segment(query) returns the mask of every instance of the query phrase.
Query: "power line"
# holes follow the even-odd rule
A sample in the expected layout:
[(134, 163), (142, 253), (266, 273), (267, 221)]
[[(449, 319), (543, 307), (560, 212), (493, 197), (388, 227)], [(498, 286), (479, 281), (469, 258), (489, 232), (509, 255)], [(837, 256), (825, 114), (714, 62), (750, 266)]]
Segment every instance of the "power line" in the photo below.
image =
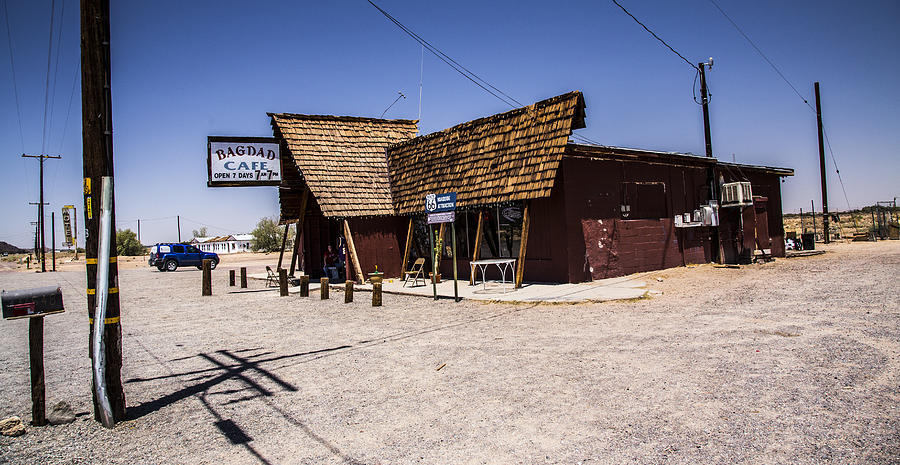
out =
[(71, 110), (72, 104), (74, 98), (76, 86), (78, 82), (78, 72), (80, 69), (80, 62), (78, 62), (75, 68), (75, 72), (73, 75), (72, 83), (72, 87), (70, 92), (69, 103), (68, 101), (66, 116), (62, 133), (60, 140), (59, 147), (59, 151), (62, 151), (62, 147), (64, 143), (66, 133)]
[(384, 10), (377, 5), (371, 0), (367, 0), (371, 5), (408, 35), (456, 71), (481, 88), (506, 104), (514, 108), (524, 106), (522, 103), (511, 97), (485, 80), (463, 66), (425, 40), (400, 22)]
[(803, 101), (810, 109), (815, 110), (808, 101), (786, 77), (780, 70), (762, 51), (736, 23), (714, 0), (709, 0), (713, 5), (719, 11), (756, 51), (788, 85)]
[(46, 149), (47, 127), (47, 116), (49, 100), (50, 74), (52, 51), (55, 10), (55, 0), (51, 0), (51, 6), (50, 29), (48, 48), (47, 69), (45, 84), (45, 96), (43, 118), (42, 141), (42, 145), (41, 152), (44, 153)]
[[(712, 5), (723, 15), (740, 34), (769, 65), (806, 105), (815, 113), (816, 110), (808, 101), (786, 77), (774, 63), (752, 40), (721, 7), (717, 4), (715, 0), (709, 0)], [(848, 209), (852, 209), (846, 191), (840, 172), (837, 166), (835, 156), (823, 124), (823, 134), (827, 144), (844, 196), (847, 203)]]
[(52, 129), (53, 117), (55, 106), (55, 100), (56, 90), (58, 86), (59, 61), (60, 57), (62, 30), (63, 32), (63, 21), (65, 9), (65, 0), (62, 0), (61, 10), (60, 14), (59, 27), (57, 35), (56, 48), (56, 56), (54, 66), (54, 72), (52, 90), (50, 102), (50, 112), (48, 128), (48, 145), (49, 143), (49, 134), (53, 133)]
[(25, 151), (24, 142), (19, 96), (17, 86), (15, 68), (13, 56), (12, 42), (7, 3), (5, 0), (2, 6), (4, 6), (5, 20), (7, 28), (8, 43), (12, 77), (15, 98), (17, 113), (21, 146), (23, 152)]
[[(412, 31), (370, 0), (366, 0), (375, 8), (407, 34), (423, 46), (423, 54), (425, 48), (455, 70), (490, 94), (506, 104), (514, 108), (526, 106), (524, 104), (477, 75), (435, 47)], [(602, 146), (602, 144), (586, 137), (573, 132), (572, 138), (579, 140), (592, 145)], [(420, 78), (420, 104), (421, 102), (421, 76)]]
[(687, 59), (646, 26), (626, 9), (616, 0), (612, 0), (615, 5), (616, 5), (642, 27), (667, 48), (679, 57), (690, 66), (695, 69), (699, 70), (699, 68)]

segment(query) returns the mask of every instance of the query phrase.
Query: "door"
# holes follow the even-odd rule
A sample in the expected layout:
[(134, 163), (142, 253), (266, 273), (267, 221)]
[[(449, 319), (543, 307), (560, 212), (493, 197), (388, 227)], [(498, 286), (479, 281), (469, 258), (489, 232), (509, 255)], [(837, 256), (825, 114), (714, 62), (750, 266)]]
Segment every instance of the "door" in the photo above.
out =
[(767, 204), (767, 197), (754, 197), (755, 222), (756, 246), (760, 250), (771, 249), (771, 244), (768, 225)]

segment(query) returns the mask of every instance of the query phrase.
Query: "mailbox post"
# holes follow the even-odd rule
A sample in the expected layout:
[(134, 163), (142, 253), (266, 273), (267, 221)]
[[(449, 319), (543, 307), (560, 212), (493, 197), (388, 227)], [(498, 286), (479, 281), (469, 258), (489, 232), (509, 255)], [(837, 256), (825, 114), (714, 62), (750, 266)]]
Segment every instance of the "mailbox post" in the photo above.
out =
[(0, 292), (0, 306), (2, 306), (2, 314), (4, 319), (10, 319), (29, 318), (29, 359), (31, 376), (32, 424), (36, 426), (42, 426), (47, 424), (45, 413), (45, 392), (43, 354), (43, 321), (44, 315), (63, 312), (64, 310), (61, 291), (59, 287), (45, 287), (41, 288)]

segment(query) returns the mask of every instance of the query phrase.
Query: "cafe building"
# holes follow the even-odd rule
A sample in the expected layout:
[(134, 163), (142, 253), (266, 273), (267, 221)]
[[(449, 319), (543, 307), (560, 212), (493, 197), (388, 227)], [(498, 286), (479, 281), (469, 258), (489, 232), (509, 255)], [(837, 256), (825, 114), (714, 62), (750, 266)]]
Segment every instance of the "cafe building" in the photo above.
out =
[[(513, 259), (516, 282), (583, 282), (640, 272), (714, 261), (732, 263), (784, 255), (780, 184), (784, 177), (794, 175), (791, 169), (720, 162), (716, 159), (688, 154), (571, 143), (570, 138), (574, 130), (585, 127), (585, 104), (581, 92), (571, 92), (523, 107), (417, 137), (417, 121), (314, 115), (270, 114), (275, 137), (281, 140), (283, 180), (279, 189), (281, 223), (298, 223), (297, 266), (314, 277), (322, 275), (322, 258), (327, 244), (342, 250), (348, 275), (355, 280), (377, 268), (388, 277), (399, 277), (418, 256), (426, 259), (426, 269), (431, 270), (430, 243), (441, 244), (440, 273), (452, 276), (451, 239), (455, 234), (459, 277), (468, 280), (471, 261), (495, 258)], [(426, 194), (456, 192), (456, 221), (435, 227), (431, 242), (424, 216)], [(488, 279), (500, 278), (499, 268), (488, 268)]]

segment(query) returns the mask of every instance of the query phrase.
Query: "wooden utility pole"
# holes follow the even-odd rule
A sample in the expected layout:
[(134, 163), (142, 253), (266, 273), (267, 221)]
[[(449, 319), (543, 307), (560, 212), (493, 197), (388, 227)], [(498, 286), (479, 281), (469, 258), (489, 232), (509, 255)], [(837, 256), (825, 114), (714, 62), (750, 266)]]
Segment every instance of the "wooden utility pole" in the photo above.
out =
[(180, 215), (177, 215), (177, 221), (178, 239), (179, 244), (181, 241), (180, 219)]
[[(97, 299), (97, 273), (98, 265), (102, 176), (113, 177), (112, 121), (110, 56), (109, 0), (81, 0), (81, 53), (84, 199), (86, 227), (85, 248), (87, 283), (87, 306), (90, 319), (93, 320)], [(115, 421), (124, 420), (126, 415), (125, 395), (121, 379), (122, 357), (122, 330), (120, 320), (120, 305), (118, 289), (115, 231), (114, 226), (110, 231), (110, 259), (108, 277), (108, 291), (104, 330), (106, 368), (105, 373), (107, 392)], [(94, 398), (95, 419), (99, 419), (99, 400)], [(115, 226), (115, 208), (113, 195), (111, 214), (111, 223)], [(93, 346), (92, 334), (89, 347)]]
[(820, 170), (823, 212), (823, 225), (824, 243), (830, 243), (829, 232), (828, 203), (827, 198), (826, 171), (826, 161), (824, 145), (822, 119), (819, 82), (815, 82), (814, 87), (816, 102), (816, 108), (818, 132), (818, 143), (820, 159)]
[(56, 272), (56, 260), (55, 237), (55, 212), (51, 212), (51, 239), (52, 261), (52, 271)]
[(40, 236), (40, 252), (42, 272), (46, 272), (45, 261), (44, 213), (43, 208), (45, 204), (43, 195), (44, 161), (47, 159), (60, 159), (62, 156), (38, 155), (32, 155), (22, 154), (22, 158), (35, 158), (39, 160), (40, 169), (39, 182), (40, 197), (38, 205), (38, 217)]
[(35, 235), (35, 258), (41, 262), (42, 268), (42, 272), (46, 271), (44, 264), (44, 259), (43, 228), (43, 224), (42, 220), (43, 214), (43, 205), (49, 205), (43, 202), (29, 202), (29, 205), (33, 205), (38, 206), (38, 221), (32, 223), (36, 226)]

